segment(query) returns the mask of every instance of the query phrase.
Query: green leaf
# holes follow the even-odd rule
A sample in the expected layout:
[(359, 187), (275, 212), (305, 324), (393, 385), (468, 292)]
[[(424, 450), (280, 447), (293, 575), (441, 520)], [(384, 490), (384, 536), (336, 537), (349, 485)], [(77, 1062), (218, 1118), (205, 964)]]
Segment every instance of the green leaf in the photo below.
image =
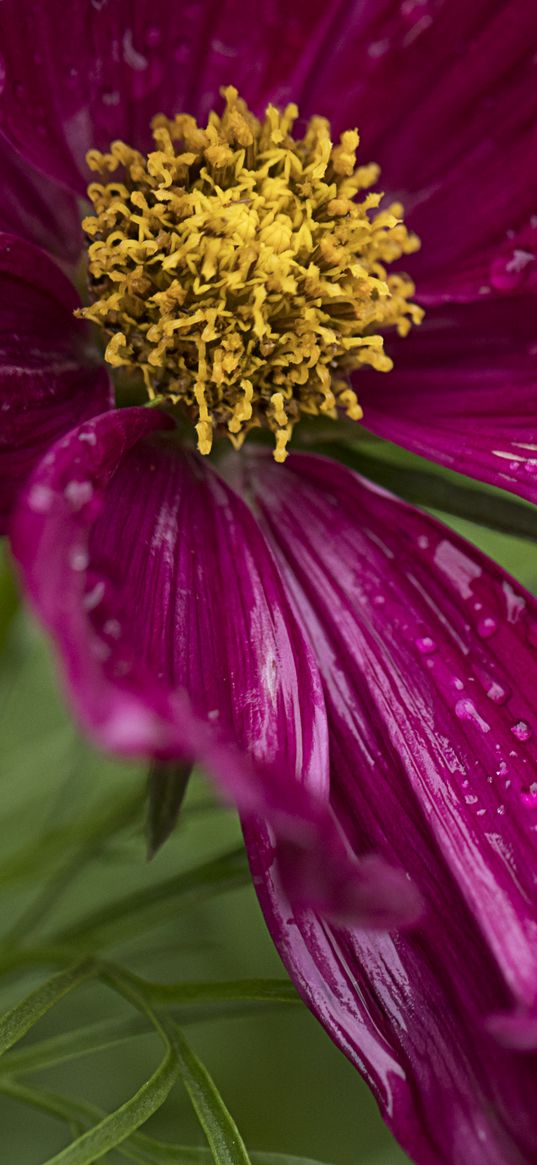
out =
[(137, 937), (148, 927), (160, 922), (170, 913), (174, 914), (181, 906), (190, 906), (211, 896), (248, 884), (250, 877), (244, 851), (241, 847), (209, 860), (194, 868), (183, 872), (157, 884), (126, 895), (82, 917), (79, 922), (54, 935), (52, 940), (54, 944), (73, 944), (94, 950), (133, 935)]
[(133, 985), (143, 992), (144, 996), (155, 1003), (201, 1004), (243, 1001), (248, 1002), (291, 1004), (299, 1003), (300, 999), (294, 987), (289, 981), (282, 979), (250, 979), (201, 982), (197, 981), (191, 982), (163, 983), (148, 981), (131, 973), (122, 971)]
[[(68, 1097), (42, 1089), (34, 1088), (8, 1078), (2, 1078), (0, 1082), (0, 1092), (21, 1103), (34, 1108), (64, 1122), (70, 1128), (83, 1129), (89, 1123), (96, 1125), (104, 1119), (105, 1115), (101, 1109), (86, 1102), (76, 1101)], [(155, 1156), (153, 1149), (154, 1140), (135, 1132), (114, 1148), (120, 1156), (129, 1161), (133, 1161), (141, 1165), (159, 1165), (163, 1157)], [(58, 1161), (56, 1156), (52, 1161)]]
[(46, 873), (60, 863), (64, 863), (67, 855), (74, 853), (79, 863), (84, 859), (94, 854), (106, 841), (132, 824), (140, 814), (141, 794), (138, 790), (128, 797), (117, 793), (90, 813), (57, 827), (46, 830), (35, 838), (30, 845), (22, 847), (0, 865), (0, 880), (3, 888), (22, 881), (40, 882)]
[(152, 859), (174, 830), (185, 795), (193, 767), (192, 763), (168, 763), (154, 762), (150, 770), (148, 781), (148, 802), (146, 826), (147, 848), (148, 859)]
[(193, 1107), (207, 1139), (215, 1165), (251, 1165), (247, 1151), (238, 1129), (211, 1077), (186, 1040), (180, 1028), (175, 1027), (176, 1047), (182, 1080), (188, 1092)]
[(7, 1053), (0, 1063), (0, 1072), (12, 1076), (53, 1066), (116, 1046), (148, 1031), (147, 1023), (140, 1015), (120, 1020), (107, 1020), (91, 1023), (43, 1040), (33, 1042), (28, 1046)]
[(169, 1094), (179, 1074), (179, 1064), (174, 1049), (170, 1048), (161, 1064), (148, 1080), (131, 1098), (55, 1156), (49, 1159), (44, 1165), (90, 1165), (126, 1139), (159, 1109)]
[[(8, 1078), (0, 1079), (0, 1092), (24, 1104), (40, 1110), (70, 1126), (93, 1124), (103, 1119), (104, 1112), (96, 1106), (41, 1089), (33, 1088)], [(137, 1131), (115, 1148), (120, 1156), (141, 1165), (211, 1165), (214, 1156), (210, 1150), (201, 1146), (186, 1146), (158, 1139)], [(286, 1154), (254, 1151), (251, 1155), (252, 1165), (321, 1165), (317, 1161)]]
[(94, 963), (90, 960), (84, 960), (73, 967), (56, 975), (37, 988), (21, 1002), (4, 1015), (0, 1021), (0, 1055), (4, 1053), (26, 1034), (45, 1014), (70, 992), (95, 973)]

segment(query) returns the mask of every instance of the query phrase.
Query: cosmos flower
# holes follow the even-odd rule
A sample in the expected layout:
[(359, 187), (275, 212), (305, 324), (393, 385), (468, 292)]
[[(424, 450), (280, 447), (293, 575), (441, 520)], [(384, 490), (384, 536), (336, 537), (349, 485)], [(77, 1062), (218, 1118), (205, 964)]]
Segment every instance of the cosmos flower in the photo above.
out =
[[(162, 759), (197, 756), (240, 806), (253, 876), (270, 930), (291, 976), (334, 1040), (370, 1082), (389, 1127), (419, 1165), (524, 1165), (537, 1157), (536, 787), (533, 688), (537, 679), (537, 603), (498, 567), (443, 526), (340, 465), (303, 451), (285, 456), (305, 414), (344, 414), (370, 431), (469, 475), (537, 501), (535, 179), (537, 176), (536, 28), (531, 6), (522, 0), (362, 0), (362, 2), (255, 5), (104, 1), (1, 6), (2, 510), (34, 609), (54, 637), (70, 696), (85, 727), (104, 748)], [(118, 371), (118, 401), (136, 367), (151, 403), (116, 409), (98, 342), (75, 309), (77, 223), (84, 214), (91, 288), (81, 315), (99, 325), (108, 363)], [(247, 433), (253, 424), (272, 432), (276, 457)], [(205, 123), (227, 85), (228, 120)], [(417, 886), (423, 911), (417, 926), (395, 926), (415, 915)], [(193, 417), (198, 453), (185, 435), (185, 413)], [(89, 182), (93, 214), (76, 213)], [(381, 163), (385, 204), (372, 194)]]

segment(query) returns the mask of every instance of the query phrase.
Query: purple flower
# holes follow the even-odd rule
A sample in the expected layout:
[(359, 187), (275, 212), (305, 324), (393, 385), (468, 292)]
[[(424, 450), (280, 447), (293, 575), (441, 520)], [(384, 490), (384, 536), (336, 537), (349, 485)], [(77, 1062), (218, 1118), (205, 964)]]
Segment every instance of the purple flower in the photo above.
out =
[[(220, 85), (234, 83), (254, 111), (296, 100), (303, 116), (327, 115), (337, 134), (359, 122), (363, 157), (380, 162), (386, 190), (404, 205), (423, 249), (405, 260), (427, 313), (421, 328), (386, 342), (395, 366), (386, 378), (360, 368), (353, 380), (368, 429), (453, 468), (537, 501), (536, 328), (536, 16), (525, 0), (389, 0), (256, 6), (247, 21), (238, 3), (128, 5), (112, 0), (66, 6), (53, 1), (28, 7), (7, 0), (0, 6), (2, 167), (2, 322), (0, 487), (2, 510), (11, 533), (29, 596), (59, 651), (70, 696), (84, 726), (102, 746), (131, 756), (198, 758), (240, 808), (256, 887), (274, 940), (296, 984), (332, 1037), (369, 1080), (392, 1132), (419, 1165), (526, 1165), (537, 1158), (537, 929), (534, 849), (537, 826), (537, 727), (532, 699), (537, 676), (537, 603), (499, 568), (435, 521), (331, 461), (297, 452), (283, 466), (249, 442), (217, 469), (179, 444), (167, 410), (113, 407), (108, 376), (85, 324), (73, 318), (77, 203), (89, 180), (85, 155), (119, 139), (144, 152), (151, 147), (149, 124), (155, 114), (191, 113), (202, 119), (217, 105)], [(127, 288), (133, 310), (114, 350), (122, 363), (152, 363), (135, 316), (146, 272)], [(383, 932), (416, 914), (416, 886), (424, 908), (417, 927)], [(98, 265), (92, 273), (100, 298), (113, 293)], [(271, 399), (264, 415), (276, 428), (282, 403)], [(167, 359), (166, 329), (151, 341)], [(288, 246), (282, 232), (270, 244), (278, 255)]]

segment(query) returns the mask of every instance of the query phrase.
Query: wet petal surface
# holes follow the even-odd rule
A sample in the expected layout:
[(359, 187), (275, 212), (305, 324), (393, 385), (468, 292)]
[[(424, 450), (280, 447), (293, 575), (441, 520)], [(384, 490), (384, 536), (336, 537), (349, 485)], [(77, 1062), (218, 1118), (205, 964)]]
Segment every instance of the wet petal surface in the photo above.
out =
[(263, 458), (252, 459), (247, 486), (316, 652), (324, 682), (329, 723), (332, 800), (338, 816), (358, 854), (371, 847), (409, 871), (427, 903), (426, 914), (414, 931), (376, 938), (357, 930), (330, 928), (308, 913), (291, 915), (279, 882), (277, 863), (268, 866), (262, 832), (248, 831), (250, 854), (263, 908), (281, 955), (314, 1011), (372, 1084), (391, 1129), (418, 1163), (523, 1165), (537, 1150), (534, 1122), (536, 1057), (508, 1049), (521, 1046), (517, 1026), (503, 1022), (501, 1048), (497, 1015), (533, 1015), (537, 990), (535, 852), (537, 825), (537, 772), (533, 694), (537, 676), (536, 602), (495, 566), (440, 524), (371, 487), (349, 471), (321, 459), (297, 456), (279, 471)]
[[(295, 900), (313, 902), (324, 912), (362, 918), (377, 925), (416, 916), (417, 895), (404, 877), (374, 858), (360, 866), (352, 856), (328, 807), (327, 733), (324, 701), (316, 665), (292, 614), (275, 564), (250, 511), (204, 460), (178, 447), (169, 419), (154, 410), (130, 409), (100, 417), (70, 434), (46, 456), (29, 483), (14, 524), (14, 546), (28, 591), (44, 624), (55, 637), (71, 698), (82, 722), (100, 745), (127, 755), (198, 758), (216, 778), (225, 795), (236, 801), (246, 819), (262, 813), (274, 827), (288, 886), (292, 884)], [(318, 851), (323, 845), (332, 856), (325, 870), (319, 868)]]

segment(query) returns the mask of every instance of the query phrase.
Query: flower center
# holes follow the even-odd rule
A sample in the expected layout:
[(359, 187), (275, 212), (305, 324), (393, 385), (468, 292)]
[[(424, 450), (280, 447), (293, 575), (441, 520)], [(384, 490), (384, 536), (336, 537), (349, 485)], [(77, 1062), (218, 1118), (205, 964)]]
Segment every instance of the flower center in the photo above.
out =
[(299, 110), (291, 104), (282, 112), (269, 105), (261, 122), (252, 114), (232, 86), (227, 88), (223, 116), (212, 113), (204, 130), (187, 114), (154, 117), (152, 127), (155, 149), (147, 157), (120, 141), (113, 142), (107, 155), (91, 149), (87, 164), (105, 178), (119, 170), (121, 181), (91, 184), (87, 190), (95, 212), (82, 222), (88, 241), (91, 304), (79, 313), (102, 326), (110, 337), (104, 357), (112, 365), (140, 368), (150, 400), (185, 407), (195, 420), (199, 452), (209, 454), (215, 431), (223, 431), (238, 448), (251, 427), (266, 426), (275, 434), (275, 459), (283, 462), (293, 428), (302, 415), (346, 415), (358, 421), (363, 414), (349, 378), (363, 364), (387, 372), (393, 365), (384, 350), (381, 329), (395, 326), (401, 336), (421, 320), (422, 310), (410, 301), (415, 289), (407, 275), (386, 273), (385, 265), (417, 249), (420, 241), (404, 227), (400, 203), (379, 211), (381, 193), (362, 194), (379, 179), (377, 165), (355, 166), (359, 132), (350, 129), (333, 145), (327, 120), (313, 116), (302, 139), (291, 136)]

